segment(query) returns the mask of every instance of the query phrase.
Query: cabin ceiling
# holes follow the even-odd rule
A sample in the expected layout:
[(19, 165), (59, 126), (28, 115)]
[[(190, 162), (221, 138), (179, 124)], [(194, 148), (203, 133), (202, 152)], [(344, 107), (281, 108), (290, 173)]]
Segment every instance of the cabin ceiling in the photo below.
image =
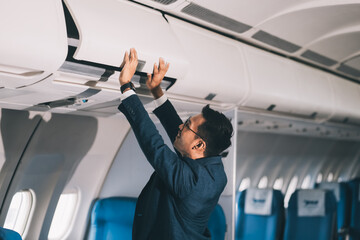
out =
[[(140, 61), (137, 73), (132, 80), (146, 104), (150, 101), (145, 82), (147, 72), (151, 72), (160, 55), (173, 64), (161, 86), (172, 100), (179, 100), (181, 106), (185, 103), (212, 104), (224, 110), (237, 108), (257, 113), (262, 112), (295, 116), (302, 120), (309, 120), (319, 124), (332, 122), (360, 127), (360, 110), (358, 106), (360, 99), (360, 0), (333, 0), (329, 1), (319, 0), (275, 0), (271, 1), (241, 0), (131, 0), (58, 0), (54, 1), (40, 0), (33, 2), (21, 0), (24, 4), (8, 1), (0, 7), (0, 30), (6, 33), (7, 38), (0, 38), (0, 107), (21, 110), (101, 116), (109, 116), (120, 113), (117, 108), (120, 95), (118, 78), (121, 70), (120, 66), (124, 52), (131, 47), (137, 47)], [(184, 113), (194, 110), (192, 106), (180, 107)], [(341, 77), (322, 71), (313, 67), (337, 74)], [(291, 58), (300, 62), (287, 60)]]
[(233, 37), (299, 61), (304, 62), (346, 77), (355, 82), (360, 83), (360, 0), (335, 0), (331, 1), (321, 0), (275, 0), (271, 1), (257, 0), (225, 0), (221, 1), (213, 0), (194, 0), (190, 1), (180, 0), (136, 0), (142, 3), (162, 10), (166, 12)]

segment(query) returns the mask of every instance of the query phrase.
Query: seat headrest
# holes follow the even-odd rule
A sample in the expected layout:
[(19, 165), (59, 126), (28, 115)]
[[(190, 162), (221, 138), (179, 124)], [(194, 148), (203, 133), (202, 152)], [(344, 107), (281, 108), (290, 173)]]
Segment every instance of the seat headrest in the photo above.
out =
[(120, 197), (111, 197), (109, 198), (99, 199), (94, 205), (92, 214), (93, 216), (92, 221), (96, 222), (111, 221), (130, 221), (132, 222), (135, 210), (136, 204), (136, 198)]
[(340, 183), (334, 182), (323, 182), (318, 185), (320, 189), (330, 190), (333, 191), (334, 194), (337, 202), (341, 201), (340, 200)]
[(297, 194), (298, 216), (325, 216), (325, 191), (320, 189), (310, 190), (298, 190)]
[(260, 215), (267, 216), (272, 214), (273, 189), (264, 189), (250, 188), (246, 190), (245, 203), (245, 208), (244, 210), (246, 214)]
[(16, 232), (16, 231), (0, 227), (0, 239), (13, 240), (22, 240), (22, 238), (19, 233)]
[[(355, 200), (357, 197), (357, 199), (360, 203), (360, 177), (356, 177), (358, 178), (355, 178), (348, 182), (349, 185), (352, 190), (352, 192), (356, 194), (357, 195), (353, 195), (353, 200), (355, 196)], [(356, 192), (357, 190), (357, 194)]]

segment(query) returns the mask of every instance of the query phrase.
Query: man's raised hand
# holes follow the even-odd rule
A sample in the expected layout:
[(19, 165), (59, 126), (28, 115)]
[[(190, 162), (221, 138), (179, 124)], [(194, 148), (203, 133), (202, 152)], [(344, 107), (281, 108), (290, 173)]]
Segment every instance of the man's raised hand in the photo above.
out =
[(170, 65), (169, 63), (165, 63), (163, 59), (161, 57), (159, 60), (159, 67), (155, 62), (153, 69), (153, 73), (152, 75), (148, 73), (147, 76), (147, 83), (146, 81), (147, 86), (151, 92), (155, 99), (156, 99), (160, 98), (163, 94), (163, 92), (161, 88), (160, 89), (160, 85), (165, 75), (168, 70)]
[(132, 78), (136, 71), (136, 70), (138, 63), (138, 58), (136, 50), (133, 48), (131, 48), (130, 51), (130, 57), (129, 54), (126, 50), (122, 64), (119, 66), (123, 68), (122, 69), (120, 74), (119, 81), (121, 86), (131, 81)]

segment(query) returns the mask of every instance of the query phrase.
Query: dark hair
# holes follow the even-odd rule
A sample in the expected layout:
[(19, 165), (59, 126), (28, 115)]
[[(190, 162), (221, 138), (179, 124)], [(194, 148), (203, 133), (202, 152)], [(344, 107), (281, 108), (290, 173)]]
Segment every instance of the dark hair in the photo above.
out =
[(205, 120), (205, 122), (198, 127), (198, 131), (199, 135), (203, 137), (206, 143), (206, 149), (204, 154), (206, 157), (218, 155), (226, 149), (231, 145), (231, 139), (233, 132), (233, 128), (231, 123), (229, 119), (223, 114), (210, 108), (207, 104), (202, 110), (202, 114)]

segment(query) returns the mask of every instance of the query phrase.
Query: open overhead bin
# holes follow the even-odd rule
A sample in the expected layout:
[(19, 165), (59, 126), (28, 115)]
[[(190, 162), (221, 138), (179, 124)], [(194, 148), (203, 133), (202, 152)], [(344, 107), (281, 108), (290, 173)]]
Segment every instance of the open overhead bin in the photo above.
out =
[(182, 52), (182, 50), (164, 17), (159, 12), (128, 1), (118, 0), (66, 0), (66, 4), (70, 11), (79, 32), (79, 43), (76, 51), (74, 55), (74, 59), (96, 63), (114, 67), (119, 67), (123, 59), (125, 51), (129, 51), (133, 47), (137, 49), (139, 61), (138, 72), (152, 72), (154, 63), (158, 62), (159, 57), (163, 57), (166, 61), (172, 63), (167, 76), (177, 79), (185, 75), (187, 70), (188, 64)]
[(242, 104), (243, 106), (272, 111), (281, 112), (305, 116), (323, 120), (329, 119), (333, 112), (333, 98), (329, 81), (326, 77), (326, 74), (298, 63), (289, 60), (254, 48), (249, 46), (244, 46), (246, 63), (248, 68), (251, 88), (249, 96)]
[(223, 36), (169, 16), (166, 16), (173, 31), (180, 42), (183, 49), (189, 62), (189, 69), (187, 73), (183, 78), (179, 79), (175, 85), (168, 91), (180, 95), (191, 96), (202, 99), (217, 101), (223, 103), (237, 104), (245, 97), (249, 89), (249, 84), (245, 72), (245, 65), (241, 50), (237, 41), (227, 38)]
[(30, 1), (22, 0), (14, 0), (12, 1), (3, 1), (0, 5), (0, 31), (2, 36), (0, 39), (0, 87), (13, 88), (27, 86), (42, 80), (56, 71), (63, 63), (67, 54), (67, 38), (65, 20), (61, 0), (55, 0), (51, 1), (45, 0)]

